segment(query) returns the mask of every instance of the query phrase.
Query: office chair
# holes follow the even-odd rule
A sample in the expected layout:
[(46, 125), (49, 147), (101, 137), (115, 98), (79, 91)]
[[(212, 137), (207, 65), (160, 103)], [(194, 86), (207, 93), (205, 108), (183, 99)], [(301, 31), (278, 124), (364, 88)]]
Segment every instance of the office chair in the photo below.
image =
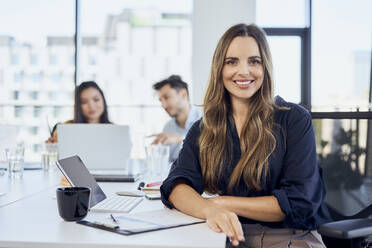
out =
[(335, 210), (327, 204), (329, 210), (334, 221), (324, 224), (319, 227), (318, 231), (322, 236), (323, 240), (325, 244), (328, 248), (365, 248), (372, 247), (372, 240), (369, 240), (372, 233), (372, 219), (367, 218), (372, 215), (372, 204), (358, 213), (352, 216), (344, 216), (340, 214)]
[[(359, 134), (358, 125), (356, 130), (351, 130), (346, 131), (342, 126), (340, 120), (336, 120), (332, 124), (335, 131), (330, 142), (325, 141), (317, 142), (318, 147), (323, 146), (319, 149), (318, 157), (319, 163), (323, 170), (323, 174), (327, 190), (327, 194), (325, 200), (331, 216), (334, 221), (321, 225), (318, 230), (322, 237), (325, 244), (328, 248), (363, 248), (372, 247), (372, 219), (368, 218), (372, 215), (372, 181), (371, 177), (361, 173), (357, 170), (352, 168), (352, 164), (358, 168), (358, 159), (361, 154), (368, 152), (368, 149), (363, 149), (358, 146), (355, 137)], [(328, 153), (325, 156), (322, 152), (327, 145), (331, 145), (331, 149), (328, 149)], [(313, 127), (322, 127), (319, 122)]]

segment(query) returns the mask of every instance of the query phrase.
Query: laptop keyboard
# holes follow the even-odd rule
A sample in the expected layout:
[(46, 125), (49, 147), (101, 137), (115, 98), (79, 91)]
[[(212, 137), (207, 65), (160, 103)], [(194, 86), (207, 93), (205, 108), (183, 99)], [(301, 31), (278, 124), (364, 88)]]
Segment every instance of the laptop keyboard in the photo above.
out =
[(143, 197), (120, 196), (111, 196), (113, 197), (109, 197), (104, 200), (100, 202), (90, 209), (90, 211), (95, 212), (101, 212), (120, 213), (127, 213), (129, 212), (140, 203), (143, 199)]

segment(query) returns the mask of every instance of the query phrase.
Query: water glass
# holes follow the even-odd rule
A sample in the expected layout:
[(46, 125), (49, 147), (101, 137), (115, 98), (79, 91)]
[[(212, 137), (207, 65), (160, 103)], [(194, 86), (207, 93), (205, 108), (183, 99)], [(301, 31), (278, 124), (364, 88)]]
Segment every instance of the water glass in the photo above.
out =
[(126, 168), (125, 173), (129, 175), (142, 174), (144, 174), (145, 161), (144, 159), (132, 158), (131, 158), (126, 161)]
[(150, 175), (154, 177), (154, 176), (161, 177), (167, 172), (169, 165), (168, 167), (169, 161), (169, 146), (163, 145), (150, 145), (146, 147), (146, 159), (148, 171)]
[(57, 143), (45, 143), (45, 148), (43, 153), (42, 154), (42, 166), (44, 171), (54, 171), (56, 160), (57, 162), (57, 153), (58, 147)]
[(23, 177), (24, 165), (24, 147), (22, 146), (16, 146), (18, 147), (14, 147), (5, 149), (6, 156), (8, 164), (8, 174), (9, 178), (13, 178), (20, 179)]

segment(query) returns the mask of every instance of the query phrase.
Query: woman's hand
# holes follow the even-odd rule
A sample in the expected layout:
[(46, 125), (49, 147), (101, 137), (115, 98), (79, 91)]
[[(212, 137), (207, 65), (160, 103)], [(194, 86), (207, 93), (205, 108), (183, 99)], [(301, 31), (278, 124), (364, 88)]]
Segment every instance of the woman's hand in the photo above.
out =
[(211, 200), (201, 197), (192, 187), (188, 185), (185, 179), (180, 178), (174, 182), (174, 188), (169, 196), (169, 200), (175, 207), (175, 208), (184, 213), (201, 219), (205, 219), (209, 227), (216, 232), (221, 232), (231, 239), (232, 245), (237, 246), (240, 241), (244, 241), (244, 236), (241, 224), (236, 214), (222, 207)]
[(57, 141), (55, 137), (51, 137), (49, 138), (44, 142), (47, 143), (56, 143)]
[(206, 214), (206, 220), (208, 225), (213, 231), (218, 232), (223, 232), (226, 236), (230, 238), (232, 245), (236, 246), (239, 245), (239, 241), (244, 241), (244, 236), (241, 224), (236, 214), (232, 212), (226, 210), (220, 207), (213, 203), (213, 206), (207, 209)]
[(275, 222), (284, 221), (285, 215), (282, 211), (276, 198), (277, 197), (271, 196), (249, 197), (227, 196), (219, 196), (215, 197), (207, 198), (208, 201), (228, 211), (230, 211), (240, 216), (260, 221), (269, 222)]
[(154, 144), (161, 144), (165, 145), (172, 144), (182, 144), (183, 138), (180, 134), (172, 133), (157, 133), (159, 134), (154, 134), (147, 137), (155, 137), (155, 140), (151, 143)]

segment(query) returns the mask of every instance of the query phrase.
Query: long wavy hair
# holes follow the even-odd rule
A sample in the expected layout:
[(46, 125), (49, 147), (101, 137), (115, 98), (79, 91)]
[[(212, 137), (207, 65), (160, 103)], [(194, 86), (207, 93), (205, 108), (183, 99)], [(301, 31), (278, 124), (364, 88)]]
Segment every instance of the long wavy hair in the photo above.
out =
[(81, 107), (81, 94), (85, 89), (92, 88), (98, 90), (101, 95), (103, 99), (104, 106), (104, 110), (100, 118), (100, 123), (111, 123), (109, 119), (107, 108), (107, 105), (103, 92), (97, 84), (93, 81), (85, 81), (87, 82), (83, 82), (78, 86), (76, 87), (75, 92), (75, 97), (74, 114), (74, 118), (73, 122), (76, 123), (88, 123), (88, 121), (84, 115), (83, 115)]
[(246, 121), (243, 126), (240, 137), (241, 157), (238, 163), (233, 170), (228, 184), (227, 191), (232, 192), (233, 188), (240, 184), (240, 180), (243, 179), (248, 188), (257, 190), (261, 190), (261, 181), (264, 175), (266, 178), (268, 171), (268, 158), (276, 148), (276, 141), (273, 129), (274, 122), (273, 117), (275, 108), (282, 109), (275, 105), (273, 97), (273, 86), (272, 63), (271, 55), (264, 30), (255, 25), (238, 24), (228, 29), (223, 35), (219, 41), (214, 53), (209, 78), (208, 86), (203, 103), (203, 118), (201, 135), (198, 141), (200, 149), (200, 159), (204, 186), (206, 191), (212, 193), (222, 193), (218, 188), (218, 182), (224, 169), (223, 164), (231, 162), (232, 141), (227, 131), (227, 126), (229, 121), (233, 121), (231, 101), (229, 93), (224, 86), (222, 76), (222, 70), (224, 65), (224, 61), (229, 45), (235, 37), (251, 37), (255, 39), (258, 45), (264, 69), (264, 76), (262, 85), (258, 91), (250, 98), (249, 111)]

